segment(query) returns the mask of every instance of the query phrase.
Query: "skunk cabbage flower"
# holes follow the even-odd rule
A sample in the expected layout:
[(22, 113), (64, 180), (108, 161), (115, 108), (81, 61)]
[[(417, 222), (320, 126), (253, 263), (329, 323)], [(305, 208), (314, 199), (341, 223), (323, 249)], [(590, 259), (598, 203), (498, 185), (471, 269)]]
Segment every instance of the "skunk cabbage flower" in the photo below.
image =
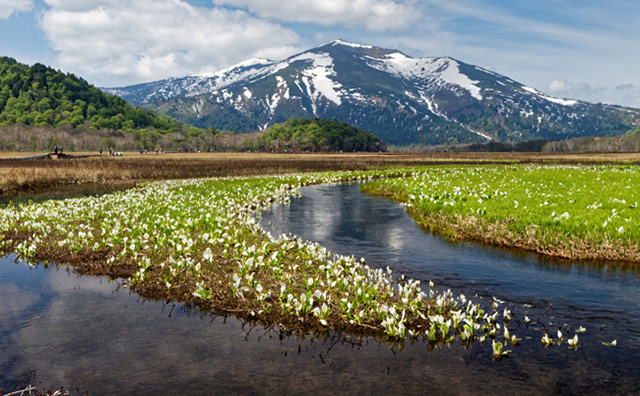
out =
[(569, 348), (572, 349), (577, 349), (578, 343), (578, 335), (576, 334), (575, 333), (574, 337), (568, 340)]
[(541, 340), (542, 344), (542, 346), (546, 348), (547, 347), (553, 344), (553, 340), (549, 337), (549, 335), (545, 333)]

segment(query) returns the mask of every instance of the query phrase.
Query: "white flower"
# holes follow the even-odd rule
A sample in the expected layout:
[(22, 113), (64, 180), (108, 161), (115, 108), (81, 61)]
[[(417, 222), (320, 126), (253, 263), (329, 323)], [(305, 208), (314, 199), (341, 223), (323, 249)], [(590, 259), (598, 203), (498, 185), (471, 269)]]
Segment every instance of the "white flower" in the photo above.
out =
[(578, 340), (578, 336), (576, 333), (573, 338), (568, 340), (569, 347), (575, 349), (577, 348)]
[(203, 253), (203, 257), (206, 261), (211, 262), (213, 257), (211, 249), (208, 246), (207, 248)]

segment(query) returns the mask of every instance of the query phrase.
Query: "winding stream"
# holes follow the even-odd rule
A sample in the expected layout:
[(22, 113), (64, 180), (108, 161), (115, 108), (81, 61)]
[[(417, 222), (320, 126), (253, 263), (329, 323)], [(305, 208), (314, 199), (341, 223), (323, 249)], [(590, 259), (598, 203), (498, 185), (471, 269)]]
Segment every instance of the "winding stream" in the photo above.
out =
[[(190, 394), (254, 394), (277, 393), (302, 394), (424, 394), (516, 393), (571, 394), (638, 393), (640, 385), (640, 271), (632, 268), (575, 263), (571, 264), (542, 261), (534, 254), (520, 254), (469, 243), (451, 243), (420, 230), (398, 204), (361, 193), (357, 184), (311, 186), (303, 189), (303, 197), (263, 214), (262, 225), (276, 233), (287, 232), (321, 243), (335, 252), (365, 257), (371, 266), (390, 266), (393, 270), (475, 298), (489, 299), (492, 295), (514, 304), (509, 306), (520, 315), (525, 313), (553, 329), (564, 323), (588, 328), (577, 351), (569, 351), (566, 344), (545, 349), (540, 348), (540, 331), (519, 326), (518, 335), (533, 337), (512, 350), (511, 358), (493, 363), (489, 344), (464, 349), (459, 343), (429, 351), (423, 342), (409, 343), (400, 351), (367, 339), (361, 346), (347, 341), (322, 341), (293, 337), (280, 340), (277, 334), (243, 325), (233, 318), (217, 318), (191, 313), (184, 307), (143, 300), (115, 283), (99, 277), (81, 277), (63, 268), (31, 268), (6, 256), (0, 260), (0, 388), (9, 391), (28, 383), (54, 389), (62, 385), (73, 394)], [(618, 347), (604, 347), (601, 342), (618, 341)]]

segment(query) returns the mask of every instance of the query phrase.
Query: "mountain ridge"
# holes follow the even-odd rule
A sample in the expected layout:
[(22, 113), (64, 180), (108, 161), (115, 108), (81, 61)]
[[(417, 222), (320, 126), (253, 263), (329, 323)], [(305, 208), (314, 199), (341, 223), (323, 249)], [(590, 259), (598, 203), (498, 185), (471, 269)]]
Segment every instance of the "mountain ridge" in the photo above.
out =
[(623, 134), (637, 126), (640, 119), (640, 110), (554, 97), (495, 72), (448, 57), (413, 58), (400, 51), (338, 40), (334, 40), (279, 61), (252, 59), (216, 72), (168, 79), (126, 87), (103, 89), (132, 103), (154, 109), (196, 126), (243, 131), (261, 130), (294, 117), (336, 119), (372, 132), (389, 144), (436, 144), (485, 142), (490, 140), (514, 142), (541, 139), (560, 139), (584, 136), (611, 136)]

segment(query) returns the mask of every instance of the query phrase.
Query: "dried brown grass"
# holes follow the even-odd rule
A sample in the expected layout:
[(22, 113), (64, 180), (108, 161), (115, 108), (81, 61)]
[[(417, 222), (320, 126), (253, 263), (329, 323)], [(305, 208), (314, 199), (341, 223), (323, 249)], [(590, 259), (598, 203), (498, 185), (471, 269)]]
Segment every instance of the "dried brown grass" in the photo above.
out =
[[(640, 154), (598, 154), (508, 153), (342, 153), (296, 154), (246, 153), (178, 153), (159, 155), (154, 154), (126, 153), (121, 157), (111, 157), (106, 154), (89, 158), (58, 160), (12, 160), (8, 158), (23, 157), (33, 153), (0, 153), (0, 198), (6, 199), (17, 194), (47, 192), (73, 193), (89, 186), (113, 189), (131, 186), (143, 181), (190, 178), (279, 174), (295, 172), (357, 170), (363, 170), (384, 167), (453, 164), (502, 163), (506, 162), (521, 163), (569, 163), (573, 164), (614, 163), (640, 163)], [(95, 152), (80, 152), (73, 155), (98, 154)]]

